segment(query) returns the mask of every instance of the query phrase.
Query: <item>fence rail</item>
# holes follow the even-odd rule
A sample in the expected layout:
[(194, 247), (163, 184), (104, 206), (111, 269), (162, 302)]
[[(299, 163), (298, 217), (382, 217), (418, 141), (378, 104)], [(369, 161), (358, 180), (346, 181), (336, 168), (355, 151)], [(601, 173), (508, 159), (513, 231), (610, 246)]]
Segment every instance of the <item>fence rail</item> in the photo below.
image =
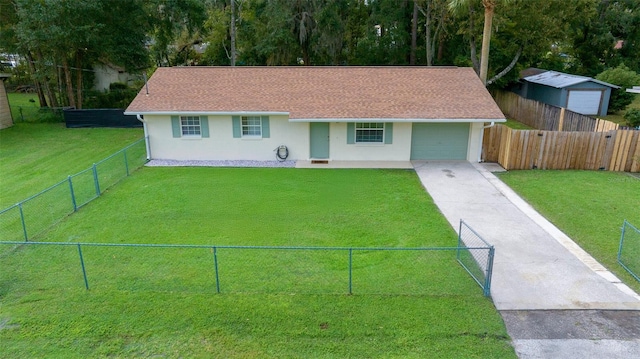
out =
[[(9, 245), (15, 249), (27, 246), (53, 247), (61, 250), (55, 253), (39, 254), (40, 258), (56, 258), (57, 263), (66, 263), (59, 271), (48, 269), (51, 275), (70, 275), (69, 264), (74, 261), (70, 251), (64, 249), (74, 249), (77, 254), (76, 260), (85, 290), (112, 284), (120, 287), (155, 290), (170, 289), (213, 290), (217, 293), (246, 292), (278, 292), (295, 293), (306, 288), (309, 292), (342, 293), (431, 294), (444, 284), (439, 281), (451, 279), (449, 270), (442, 270), (442, 263), (456, 259), (481, 287), (485, 296), (490, 296), (491, 271), (494, 249), (476, 235), (469, 236), (471, 229), (465, 224), (461, 224), (461, 228), (466, 228), (463, 235), (471, 238), (459, 239), (457, 247), (431, 247), (409, 248), (385, 247), (310, 247), (149, 244), (0, 241), (0, 244)], [(465, 242), (477, 242), (482, 246), (476, 247), (465, 246)], [(162, 254), (161, 250), (172, 250), (170, 254)], [(80, 275), (72, 277), (79, 281)]]
[(108, 188), (130, 174), (131, 171), (143, 165), (146, 161), (146, 149), (145, 138), (137, 141), (112, 155), (94, 164), (89, 168), (73, 175), (62, 181), (12, 206), (0, 211), (0, 240), (21, 240), (28, 241), (52, 226), (59, 221), (96, 198)]
[(622, 228), (622, 232), (619, 247), (617, 258), (619, 264), (633, 276), (637, 280), (640, 282), (640, 230), (632, 225), (626, 220), (624, 220)]
[(626, 130), (620, 130), (604, 132), (568, 132), (529, 130), (514, 130), (503, 125), (498, 125), (485, 129), (483, 148), (484, 160), (488, 162), (497, 162), (507, 170), (518, 169), (572, 169), (640, 172), (640, 131)]
[(573, 131), (596, 132), (606, 132), (621, 129), (620, 125), (613, 122), (580, 114), (558, 107), (533, 100), (524, 98), (512, 92), (506, 91), (495, 91), (493, 95), (496, 102), (505, 115), (527, 125), (536, 129), (550, 131)]

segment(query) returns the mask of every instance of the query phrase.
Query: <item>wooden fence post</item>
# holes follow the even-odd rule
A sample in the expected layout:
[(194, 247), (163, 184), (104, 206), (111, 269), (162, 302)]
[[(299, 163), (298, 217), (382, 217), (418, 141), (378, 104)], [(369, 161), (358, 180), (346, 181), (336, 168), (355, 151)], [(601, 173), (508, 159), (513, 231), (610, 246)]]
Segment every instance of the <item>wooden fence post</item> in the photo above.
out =
[(631, 163), (630, 172), (640, 172), (640, 136), (636, 136), (636, 147), (634, 152), (632, 155), (632, 159)]
[(559, 122), (558, 127), (558, 131), (563, 131), (564, 120), (565, 118), (565, 112), (566, 110), (563, 106), (560, 111)]

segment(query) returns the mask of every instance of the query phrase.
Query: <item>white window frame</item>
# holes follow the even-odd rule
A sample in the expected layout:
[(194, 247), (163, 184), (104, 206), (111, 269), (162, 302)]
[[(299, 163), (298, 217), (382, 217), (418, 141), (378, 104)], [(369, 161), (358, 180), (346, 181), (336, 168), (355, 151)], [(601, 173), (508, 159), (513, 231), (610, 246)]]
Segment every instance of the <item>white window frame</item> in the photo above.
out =
[[(262, 120), (261, 116), (241, 116), (240, 121), (241, 138), (262, 138)], [(255, 123), (249, 124), (249, 120), (257, 121), (257, 126)]]
[[(385, 144), (385, 123), (381, 122), (355, 122), (355, 144)], [(380, 131), (379, 140), (372, 141), (370, 140), (362, 140), (361, 136), (363, 135), (359, 136), (359, 132), (364, 132), (367, 131)], [(375, 125), (375, 127), (371, 126)], [(368, 137), (371, 138), (371, 136)]]
[(202, 135), (201, 119), (200, 116), (180, 116), (179, 121), (180, 119), (180, 129), (182, 137), (201, 137)]

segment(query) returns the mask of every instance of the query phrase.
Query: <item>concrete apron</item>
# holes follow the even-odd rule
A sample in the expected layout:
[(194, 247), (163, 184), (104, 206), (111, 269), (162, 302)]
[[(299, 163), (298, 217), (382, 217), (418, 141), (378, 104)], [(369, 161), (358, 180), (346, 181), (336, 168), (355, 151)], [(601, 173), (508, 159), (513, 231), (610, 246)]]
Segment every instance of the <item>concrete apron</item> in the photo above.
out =
[(420, 179), (438, 207), (453, 227), (457, 230), (461, 218), (496, 248), (493, 271), (491, 294), (497, 310), (561, 310), (565, 309), (640, 310), (640, 297), (627, 287), (553, 225), (547, 221), (491, 173), (478, 164), (466, 162), (415, 161), (413, 165)]

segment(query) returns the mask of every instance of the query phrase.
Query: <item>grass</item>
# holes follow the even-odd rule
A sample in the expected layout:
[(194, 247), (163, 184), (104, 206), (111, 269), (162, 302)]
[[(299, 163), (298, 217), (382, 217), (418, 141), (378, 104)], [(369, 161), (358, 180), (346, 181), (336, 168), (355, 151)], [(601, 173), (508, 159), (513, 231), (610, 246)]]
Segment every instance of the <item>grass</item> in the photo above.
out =
[(626, 126), (627, 124), (626, 119), (625, 121), (624, 116), (627, 110), (633, 108), (640, 109), (640, 95), (635, 95), (634, 98), (633, 102), (623, 111), (619, 111), (613, 114), (607, 114), (609, 115), (603, 117), (603, 119), (620, 124)]
[(513, 119), (507, 119), (507, 122), (502, 124), (512, 129), (521, 130), (533, 130), (534, 128), (527, 125), (523, 123), (517, 121)]
[(81, 128), (77, 129), (67, 129), (63, 124), (55, 123), (16, 123), (14, 126), (0, 131), (0, 199), (0, 209), (10, 206), (50, 186), (63, 180), (68, 176), (89, 168), (93, 164), (143, 137), (142, 129)]
[(21, 123), (25, 122), (34, 123), (41, 123), (64, 122), (61, 114), (49, 109), (40, 109), (37, 93), (7, 93), (8, 99), (10, 104), (12, 116), (14, 123)]
[(561, 229), (584, 249), (636, 291), (640, 291), (640, 284), (627, 273), (617, 262), (617, 255), (623, 220), (626, 219), (637, 227), (640, 226), (640, 180), (625, 173), (588, 171), (577, 171), (528, 170), (524, 171), (511, 171), (499, 174), (499, 178), (521, 195), (548, 219)]
[[(0, 288), (3, 309), (0, 313), (0, 357), (163, 357), (296, 358), (300, 357), (405, 358), (515, 358), (503, 323), (490, 300), (455, 261), (453, 253), (365, 252), (354, 254), (354, 295), (346, 295), (347, 259), (344, 252), (287, 253), (221, 250), (218, 254), (223, 294), (216, 294), (213, 276), (213, 254), (210, 249), (181, 249), (84, 247), (83, 252), (92, 289), (85, 292), (75, 247), (24, 247), (1, 259)], [(39, 240), (129, 243), (167, 243), (306, 246), (450, 246), (456, 243), (455, 234), (424, 190), (414, 172), (401, 170), (331, 170), (200, 168), (143, 168), (42, 236)]]

